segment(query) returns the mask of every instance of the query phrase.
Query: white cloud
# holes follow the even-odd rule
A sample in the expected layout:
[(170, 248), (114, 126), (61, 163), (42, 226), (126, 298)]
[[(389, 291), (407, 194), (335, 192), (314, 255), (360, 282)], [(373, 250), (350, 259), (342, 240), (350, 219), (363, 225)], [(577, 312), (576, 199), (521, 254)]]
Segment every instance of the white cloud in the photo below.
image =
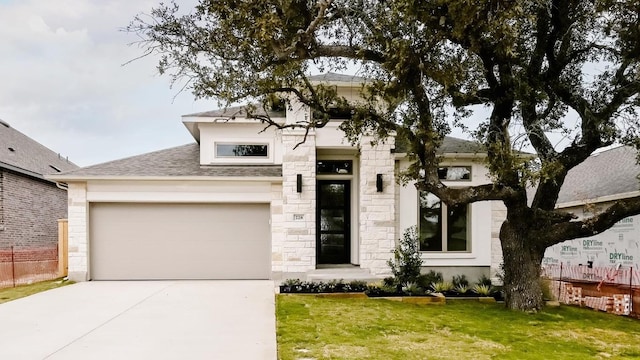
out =
[(169, 80), (155, 76), (155, 60), (151, 58), (142, 59), (125, 66), (121, 65), (140, 55), (141, 49), (127, 45), (136, 39), (133, 35), (121, 31), (137, 13), (149, 11), (158, 2), (138, 0), (29, 0), (0, 3), (0, 82), (0, 117), (22, 132), (81, 165), (87, 165), (193, 141), (180, 122), (180, 115), (215, 108), (215, 102), (194, 102), (189, 93), (177, 94), (177, 90), (169, 89)]

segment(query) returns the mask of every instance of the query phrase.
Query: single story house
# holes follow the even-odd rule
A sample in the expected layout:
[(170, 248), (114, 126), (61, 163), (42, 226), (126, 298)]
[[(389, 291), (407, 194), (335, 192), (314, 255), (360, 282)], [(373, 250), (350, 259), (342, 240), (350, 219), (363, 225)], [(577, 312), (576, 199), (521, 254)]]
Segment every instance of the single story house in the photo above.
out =
[(0, 120), (0, 251), (9, 251), (12, 246), (22, 249), (55, 248), (58, 243), (58, 220), (67, 218), (67, 190), (57, 186), (56, 182), (45, 178), (45, 174), (62, 172), (77, 169), (76, 165), (10, 126), (7, 122)]
[[(332, 120), (324, 127), (313, 130), (306, 137), (303, 130), (276, 130), (247, 117), (241, 107), (182, 116), (182, 121), (194, 139), (194, 143), (88, 167), (51, 176), (53, 180), (67, 184), (69, 189), (69, 275), (74, 280), (170, 279), (253, 279), (310, 278), (328, 268), (334, 271), (355, 271), (363, 277), (378, 277), (390, 274), (387, 262), (396, 243), (406, 228), (418, 225), (423, 239), (421, 246), (425, 266), (442, 272), (447, 276), (464, 273), (472, 279), (488, 274), (493, 262), (500, 254), (495, 218), (504, 217), (504, 208), (497, 202), (473, 203), (461, 211), (451, 212), (434, 195), (418, 192), (412, 183), (402, 187), (396, 183), (396, 174), (409, 163), (393, 136), (375, 145), (365, 136), (357, 147), (348, 143), (338, 127), (342, 120)], [(439, 150), (444, 158), (440, 171), (443, 181), (451, 186), (489, 183), (481, 149), (473, 142), (447, 137)], [(356, 96), (364, 78), (331, 74), (312, 77), (312, 81), (328, 83), (347, 96)], [(291, 101), (284, 112), (272, 111), (269, 116), (283, 124), (307, 120), (314, 113), (306, 106)]]

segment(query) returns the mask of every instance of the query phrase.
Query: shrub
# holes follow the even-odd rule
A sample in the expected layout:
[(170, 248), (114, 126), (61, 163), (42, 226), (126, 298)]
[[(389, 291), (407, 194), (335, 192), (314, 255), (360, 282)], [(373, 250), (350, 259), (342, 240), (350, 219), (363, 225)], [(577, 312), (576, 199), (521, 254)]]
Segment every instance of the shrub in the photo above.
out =
[(437, 292), (442, 293), (451, 291), (454, 287), (452, 283), (447, 281), (441, 281), (443, 282), (432, 283), (431, 285), (431, 289), (435, 292)]
[(391, 269), (394, 278), (394, 282), (397, 287), (404, 287), (411, 283), (418, 283), (419, 278), (422, 265), (422, 260), (419, 251), (419, 242), (415, 225), (405, 230), (403, 236), (399, 241), (393, 252), (393, 257), (387, 263)]
[(478, 278), (477, 284), (481, 285), (485, 285), (489, 287), (493, 286), (492, 285), (491, 279), (487, 277), (487, 276), (483, 274), (479, 279)]
[(489, 286), (485, 284), (477, 284), (473, 286), (472, 291), (477, 294), (481, 296), (490, 296), (492, 291), (492, 289), (490, 285)]
[(402, 288), (402, 292), (411, 296), (421, 295), (425, 295), (425, 290), (417, 285), (416, 283), (411, 283), (406, 285), (406, 286)]
[(454, 291), (461, 295), (465, 294), (469, 291), (469, 287), (467, 285), (463, 285), (461, 284), (456, 286), (455, 285)]
[(454, 287), (458, 288), (458, 287), (462, 286), (467, 287), (469, 286), (469, 282), (466, 277), (466, 275), (462, 274), (463, 275), (459, 275), (453, 276), (453, 280), (452, 280)]
[(444, 281), (443, 280), (443, 278), (442, 273), (438, 272), (433, 271), (435, 270), (430, 270), (428, 273), (420, 275), (417, 280), (417, 284), (424, 289), (429, 289), (432, 283), (436, 283)]
[(348, 292), (364, 292), (368, 287), (366, 282), (362, 281), (353, 281), (349, 283), (345, 283), (342, 279), (338, 280), (332, 280), (328, 282), (304, 282), (298, 279), (288, 279), (283, 282), (280, 289), (282, 293), (325, 293)]

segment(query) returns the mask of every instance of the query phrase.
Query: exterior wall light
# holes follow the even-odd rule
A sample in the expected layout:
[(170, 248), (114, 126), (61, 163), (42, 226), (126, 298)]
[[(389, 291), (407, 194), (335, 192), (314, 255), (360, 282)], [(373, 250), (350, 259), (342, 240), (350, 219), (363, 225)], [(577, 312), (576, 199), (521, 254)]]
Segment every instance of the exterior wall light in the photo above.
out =
[(376, 188), (377, 192), (383, 192), (383, 181), (382, 174), (377, 174), (376, 177)]
[(302, 192), (302, 174), (297, 174), (296, 187), (297, 192), (300, 193)]

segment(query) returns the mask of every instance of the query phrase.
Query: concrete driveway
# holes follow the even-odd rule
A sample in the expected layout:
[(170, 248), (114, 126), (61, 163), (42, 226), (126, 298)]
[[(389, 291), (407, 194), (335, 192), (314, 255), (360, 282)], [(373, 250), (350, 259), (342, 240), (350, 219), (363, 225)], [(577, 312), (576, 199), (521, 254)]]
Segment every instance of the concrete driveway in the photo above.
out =
[(0, 359), (204, 359), (276, 359), (274, 288), (273, 281), (132, 281), (128, 282), (84, 282), (52, 290), (0, 305)]

